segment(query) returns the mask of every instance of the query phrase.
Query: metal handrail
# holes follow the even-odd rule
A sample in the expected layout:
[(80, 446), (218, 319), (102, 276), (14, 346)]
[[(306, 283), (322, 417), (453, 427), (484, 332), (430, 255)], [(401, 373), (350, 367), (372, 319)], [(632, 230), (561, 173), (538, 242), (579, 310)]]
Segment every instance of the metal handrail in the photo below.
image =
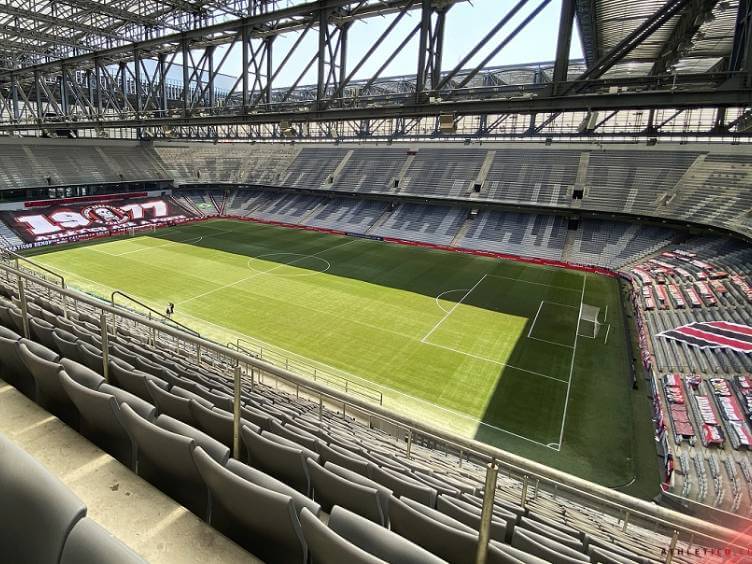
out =
[(633, 522), (635, 518), (671, 531), (682, 533), (695, 542), (705, 540), (714, 545), (732, 546), (747, 549), (741, 543), (740, 535), (732, 530), (625, 494), (492, 446), (439, 429), (430, 428), (427, 424), (392, 412), (382, 407), (367, 403), (311, 381), (267, 362), (187, 332), (165, 325), (116, 305), (111, 305), (74, 290), (58, 287), (44, 279), (0, 263), (0, 268), (13, 276), (33, 282), (49, 290), (55, 291), (70, 299), (87, 304), (102, 311), (104, 317), (108, 314), (136, 323), (229, 359), (238, 365), (247, 365), (310, 391), (328, 401), (348, 406), (353, 410), (410, 432), (414, 432), (460, 449), (463, 453), (494, 462), (508, 472), (547, 484), (559, 494), (568, 492), (580, 503), (587, 503)]
[[(377, 401), (379, 405), (383, 405), (383, 392), (377, 388), (371, 385), (352, 380), (343, 376), (332, 374), (313, 365), (307, 362), (296, 359), (292, 359), (279, 352), (267, 347), (267, 356), (264, 355), (264, 347), (242, 338), (238, 338), (235, 343), (228, 343), (228, 346), (234, 347), (239, 351), (256, 355), (261, 359), (269, 359), (270, 352), (285, 362), (285, 369), (304, 367), (310, 370), (314, 381), (320, 380), (340, 388), (344, 388), (345, 392), (349, 393)], [(254, 350), (242, 346), (241, 343), (245, 343), (254, 347), (258, 347), (258, 353)]]
[(22, 261), (29, 264), (51, 276), (60, 280), (61, 286), (62, 288), (66, 288), (65, 278), (60, 274), (24, 256), (20, 255), (9, 249), (6, 248), (1, 251), (8, 254), (15, 260), (17, 269), (20, 269), (19, 261)]
[(111, 302), (114, 307), (116, 305), (115, 300), (115, 296), (121, 296), (134, 303), (146, 309), (160, 318), (164, 320), (164, 322), (170, 323), (195, 336), (200, 338), (200, 333), (175, 320), (133, 297), (121, 291), (116, 290), (111, 293)]

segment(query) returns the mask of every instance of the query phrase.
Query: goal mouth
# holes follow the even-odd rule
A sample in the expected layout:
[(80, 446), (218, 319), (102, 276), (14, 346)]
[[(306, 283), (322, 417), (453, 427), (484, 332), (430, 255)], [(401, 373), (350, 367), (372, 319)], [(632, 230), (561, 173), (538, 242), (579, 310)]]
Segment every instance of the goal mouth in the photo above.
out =
[(148, 223), (143, 225), (134, 227), (129, 227), (127, 231), (129, 237), (132, 237), (144, 234), (145, 233), (152, 233), (156, 232), (156, 225), (152, 223)]
[(582, 303), (580, 311), (580, 315), (578, 331), (578, 336), (596, 339), (599, 335), (603, 324), (599, 321), (600, 313), (600, 307)]
[(609, 332), (611, 325), (607, 320), (608, 310), (607, 306), (601, 316), (601, 308), (593, 305), (583, 303), (581, 307), (578, 331), (578, 337), (583, 337), (593, 339), (598, 339), (603, 335), (604, 343), (607, 342)]

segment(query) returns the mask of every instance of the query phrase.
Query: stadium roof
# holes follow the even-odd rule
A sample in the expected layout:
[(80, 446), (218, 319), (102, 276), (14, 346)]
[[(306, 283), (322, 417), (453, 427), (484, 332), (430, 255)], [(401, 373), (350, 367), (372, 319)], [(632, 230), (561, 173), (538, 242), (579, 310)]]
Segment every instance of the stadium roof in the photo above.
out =
[[(730, 56), (732, 50), (736, 19), (740, 0), (705, 0), (693, 2), (687, 10), (670, 18), (665, 25), (640, 44), (629, 56), (628, 60), (621, 62), (609, 71), (605, 76), (643, 76), (673, 69), (680, 73), (698, 73), (711, 71), (726, 57)], [(577, 0), (577, 10), (585, 58), (589, 66), (634, 31), (664, 5), (670, 4), (669, 0)]]
[[(15, 68), (93, 52), (169, 35), (268, 11), (304, 4), (307, 0), (7, 0), (0, 5), (0, 61), (13, 61)], [(739, 0), (695, 0), (690, 8), (673, 17), (631, 53), (628, 60), (620, 63), (610, 70), (605, 76), (641, 76), (658, 73), (665, 68), (682, 73), (695, 73), (710, 71), (731, 53)], [(575, 0), (586, 62), (589, 66), (636, 29), (663, 5), (669, 4), (669, 0)]]
[(19, 66), (55, 60), (181, 32), (224, 21), (264, 12), (273, 8), (303, 3), (303, 0), (50, 0), (4, 0), (0, 5), (0, 60), (15, 60)]

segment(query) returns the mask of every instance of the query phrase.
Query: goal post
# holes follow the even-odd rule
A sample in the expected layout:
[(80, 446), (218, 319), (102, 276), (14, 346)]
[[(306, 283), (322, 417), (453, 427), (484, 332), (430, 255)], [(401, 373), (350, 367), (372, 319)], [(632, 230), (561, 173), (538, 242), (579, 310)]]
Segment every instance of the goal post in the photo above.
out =
[(596, 339), (603, 337), (604, 344), (607, 343), (611, 325), (607, 320), (608, 310), (608, 305), (604, 311), (599, 307), (583, 303), (580, 311), (579, 328), (578, 336)]
[(128, 236), (131, 237), (148, 233), (154, 233), (156, 230), (156, 226), (151, 223), (136, 227), (128, 227)]
[(599, 320), (600, 308), (598, 307), (583, 303), (580, 310), (579, 329), (579, 336), (595, 339), (599, 336), (602, 324)]

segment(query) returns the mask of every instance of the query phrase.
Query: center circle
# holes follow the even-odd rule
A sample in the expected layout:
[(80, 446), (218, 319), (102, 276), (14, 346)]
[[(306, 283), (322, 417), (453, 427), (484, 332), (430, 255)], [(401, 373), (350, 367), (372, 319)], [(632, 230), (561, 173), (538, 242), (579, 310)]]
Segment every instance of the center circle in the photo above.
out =
[[(264, 254), (248, 259), (248, 266), (249, 269), (260, 274), (269, 274), (278, 275), (290, 278), (316, 275), (322, 273), (327, 272), (331, 267), (331, 263), (327, 260), (314, 255), (309, 255), (297, 253), (278, 252)], [(253, 263), (258, 260), (266, 260), (279, 263), (265, 270), (254, 267)], [(275, 272), (288, 265), (302, 269), (302, 272), (289, 273)]]

